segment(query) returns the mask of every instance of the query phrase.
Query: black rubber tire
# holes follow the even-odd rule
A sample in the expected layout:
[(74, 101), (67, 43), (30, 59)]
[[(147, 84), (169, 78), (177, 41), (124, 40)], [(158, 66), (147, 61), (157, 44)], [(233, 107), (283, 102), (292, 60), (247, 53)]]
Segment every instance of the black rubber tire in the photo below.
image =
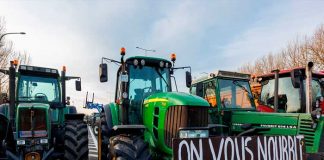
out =
[(101, 138), (102, 136), (101, 143), (101, 159), (104, 160), (110, 160), (112, 159), (110, 154), (109, 151), (109, 132), (106, 120), (104, 111), (103, 110), (100, 114), (100, 118), (101, 132)]
[(66, 122), (64, 140), (64, 159), (69, 160), (87, 160), (88, 158), (88, 151), (89, 153), (88, 146), (88, 134), (87, 125), (81, 120), (70, 120)]
[(143, 140), (142, 136), (126, 135), (118, 135), (111, 138), (110, 139), (110, 152), (113, 158), (123, 160), (121, 159), (134, 160), (151, 160), (152, 156), (149, 150), (148, 143), (147, 143)]

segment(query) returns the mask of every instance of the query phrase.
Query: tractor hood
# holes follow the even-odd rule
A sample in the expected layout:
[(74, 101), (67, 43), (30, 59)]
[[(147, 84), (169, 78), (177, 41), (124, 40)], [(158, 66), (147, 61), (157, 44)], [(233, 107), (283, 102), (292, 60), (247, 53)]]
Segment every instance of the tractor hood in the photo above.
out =
[(231, 120), (232, 126), (232, 130), (237, 131), (243, 131), (241, 127), (241, 125), (247, 124), (251, 124), (254, 129), (254, 127), (259, 128), (269, 128), (270, 130), (266, 132), (270, 132), (273, 134), (281, 135), (279, 134), (291, 135), (296, 134), (298, 130), (297, 129), (300, 122), (300, 117), (301, 115), (297, 113), (270, 113), (250, 112), (232, 112)]
[(204, 99), (200, 97), (186, 93), (180, 92), (165, 92), (163, 93), (158, 93), (151, 95), (144, 100), (144, 105), (145, 105), (152, 102), (164, 102), (168, 103), (168, 106), (174, 106), (178, 105), (187, 106), (203, 106), (208, 107), (210, 106), (208, 102)]

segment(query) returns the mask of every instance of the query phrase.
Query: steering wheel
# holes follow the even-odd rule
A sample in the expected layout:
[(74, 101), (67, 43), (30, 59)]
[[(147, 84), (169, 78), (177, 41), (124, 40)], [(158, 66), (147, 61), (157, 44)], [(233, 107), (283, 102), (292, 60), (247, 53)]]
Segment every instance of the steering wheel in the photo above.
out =
[[(152, 87), (151, 86), (149, 87), (145, 87), (143, 88), (144, 92), (144, 93), (152, 92)], [(145, 92), (145, 89), (148, 89), (147, 92)]]
[(44, 98), (44, 100), (47, 100), (47, 98), (46, 94), (42, 93), (37, 93), (33, 96), (36, 98)]

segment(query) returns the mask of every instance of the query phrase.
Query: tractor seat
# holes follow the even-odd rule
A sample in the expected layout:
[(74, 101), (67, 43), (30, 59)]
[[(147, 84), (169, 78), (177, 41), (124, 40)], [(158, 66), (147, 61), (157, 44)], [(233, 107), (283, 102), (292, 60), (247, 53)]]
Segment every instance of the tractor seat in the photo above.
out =
[(133, 90), (135, 91), (134, 101), (142, 101), (144, 92), (144, 89), (137, 89)]

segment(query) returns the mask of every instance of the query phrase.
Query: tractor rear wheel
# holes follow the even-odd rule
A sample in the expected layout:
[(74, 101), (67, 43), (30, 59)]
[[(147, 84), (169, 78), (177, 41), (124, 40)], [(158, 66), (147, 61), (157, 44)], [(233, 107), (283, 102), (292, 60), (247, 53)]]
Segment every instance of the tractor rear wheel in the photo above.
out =
[(111, 138), (110, 139), (110, 151), (112, 155), (115, 159), (119, 159), (124, 160), (124, 159), (131, 160), (148, 160), (152, 159), (151, 153), (150, 153), (148, 145), (142, 138), (142, 136), (126, 135), (118, 135)]
[(64, 140), (64, 159), (69, 160), (87, 160), (88, 158), (88, 134), (87, 125), (81, 120), (70, 120), (66, 122)]

